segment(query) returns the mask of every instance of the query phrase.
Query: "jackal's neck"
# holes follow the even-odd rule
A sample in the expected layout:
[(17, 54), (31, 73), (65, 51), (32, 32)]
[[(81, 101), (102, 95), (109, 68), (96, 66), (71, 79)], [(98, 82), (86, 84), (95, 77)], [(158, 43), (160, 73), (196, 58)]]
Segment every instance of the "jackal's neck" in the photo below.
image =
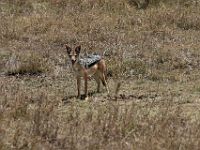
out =
[(80, 70), (82, 66), (81, 66), (80, 62), (80, 58), (79, 57), (73, 65), (72, 63), (72, 66), (75, 71)]

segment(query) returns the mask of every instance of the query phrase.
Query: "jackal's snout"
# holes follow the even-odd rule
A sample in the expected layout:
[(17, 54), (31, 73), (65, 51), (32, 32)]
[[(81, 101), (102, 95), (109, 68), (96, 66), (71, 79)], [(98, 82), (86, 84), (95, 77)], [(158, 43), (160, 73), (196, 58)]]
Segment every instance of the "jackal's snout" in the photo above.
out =
[(72, 58), (71, 56), (71, 61), (73, 65), (76, 61), (76, 59), (74, 55)]

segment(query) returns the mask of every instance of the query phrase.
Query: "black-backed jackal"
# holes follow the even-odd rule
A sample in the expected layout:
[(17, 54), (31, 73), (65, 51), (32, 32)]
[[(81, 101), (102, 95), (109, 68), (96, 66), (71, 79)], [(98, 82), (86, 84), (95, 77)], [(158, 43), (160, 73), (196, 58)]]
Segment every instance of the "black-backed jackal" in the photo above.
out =
[(109, 90), (108, 85), (106, 79), (106, 65), (104, 59), (99, 55), (95, 54), (91, 54), (87, 56), (84, 58), (80, 58), (80, 56), (81, 46), (78, 46), (74, 49), (65, 44), (66, 49), (69, 57), (71, 61), (73, 69), (75, 73), (77, 81), (78, 97), (79, 98), (81, 98), (80, 88), (81, 86), (81, 78), (82, 76), (85, 82), (85, 99), (89, 98), (88, 97), (88, 79), (92, 76), (93, 76), (97, 83), (97, 92), (101, 91), (100, 90), (100, 81), (105, 86), (108, 93), (109, 95)]

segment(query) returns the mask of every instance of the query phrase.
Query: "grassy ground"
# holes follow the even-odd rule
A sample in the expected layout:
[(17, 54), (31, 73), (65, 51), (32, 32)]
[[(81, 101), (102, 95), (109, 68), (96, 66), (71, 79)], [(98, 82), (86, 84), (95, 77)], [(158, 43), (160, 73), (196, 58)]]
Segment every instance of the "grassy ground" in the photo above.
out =
[[(149, 6), (145, 9), (136, 9), (130, 1), (122, 0), (117, 1), (111, 0), (99, 0), (95, 1), (89, 0), (82, 1), (78, 0), (34, 0), (17, 0), (11, 1), (1, 0), (0, 5), (0, 134), (0, 149), (111, 149), (179, 149), (183, 150), (190, 149), (198, 149), (200, 145), (199, 139), (200, 115), (200, 76), (199, 72), (200, 66), (200, 47), (199, 43), (200, 35), (200, 22), (199, 18), (200, 6), (197, 1), (177, 0), (178, 1), (151, 0)], [(92, 79), (89, 83), (90, 96), (88, 101), (76, 99), (76, 89), (75, 80), (64, 46), (65, 42), (71, 46), (82, 45), (82, 53), (93, 52), (105, 53), (105, 59), (108, 65), (109, 83), (112, 95), (108, 97), (105, 90), (102, 86), (101, 93), (95, 93), (96, 85)], [(121, 84), (116, 96), (115, 91), (120, 83)]]

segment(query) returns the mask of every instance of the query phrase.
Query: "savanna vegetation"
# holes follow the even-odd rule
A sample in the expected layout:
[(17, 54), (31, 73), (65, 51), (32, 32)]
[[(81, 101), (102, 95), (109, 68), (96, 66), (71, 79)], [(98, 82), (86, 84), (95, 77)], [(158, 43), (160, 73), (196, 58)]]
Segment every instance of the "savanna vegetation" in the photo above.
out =
[[(199, 149), (200, 145), (200, 70), (200, 5), (199, 0), (94, 0), (0, 0), (0, 149), (4, 150), (15, 149), (31, 149), (35, 150), (42, 149), (46, 150), (55, 149), (120, 149), (154, 150), (158, 149), (173, 150), (182, 150)], [(90, 96), (88, 101), (76, 99), (76, 83), (66, 51), (63, 45), (67, 43), (74, 48), (77, 44), (82, 46), (82, 55), (91, 52), (97, 52), (104, 55), (108, 68), (108, 79), (111, 95), (107, 95), (105, 89), (101, 86), (101, 93), (95, 93), (96, 87), (95, 81), (89, 81)]]

